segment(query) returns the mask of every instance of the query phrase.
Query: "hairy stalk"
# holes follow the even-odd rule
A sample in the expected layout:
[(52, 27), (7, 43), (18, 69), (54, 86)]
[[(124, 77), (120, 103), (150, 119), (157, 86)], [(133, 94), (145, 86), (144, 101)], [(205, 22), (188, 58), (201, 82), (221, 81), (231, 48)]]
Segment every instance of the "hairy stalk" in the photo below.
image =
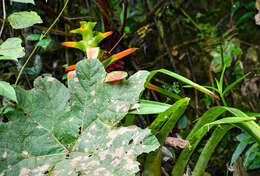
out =
[[(39, 41), (41, 41), (49, 32), (54, 26), (57, 22), (61, 16), (63, 12), (67, 6), (67, 5), (69, 1), (70, 0), (66, 0), (66, 1), (63, 8), (57, 17), (51, 25), (44, 34), (40, 37)], [(37, 45), (37, 43), (32, 51), (24, 64), (21, 69), (16, 80), (15, 85), (17, 85), (20, 78), (23, 72), (23, 71), (36, 51), (38, 47)]]

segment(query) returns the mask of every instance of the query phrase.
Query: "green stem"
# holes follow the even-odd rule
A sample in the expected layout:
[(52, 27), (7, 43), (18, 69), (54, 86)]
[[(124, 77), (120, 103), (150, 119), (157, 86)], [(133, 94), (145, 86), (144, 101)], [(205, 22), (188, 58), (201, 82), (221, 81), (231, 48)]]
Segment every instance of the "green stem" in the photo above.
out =
[[(69, 1), (70, 0), (67, 0), (65, 3), (63, 8), (57, 17), (51, 25), (44, 34), (40, 37), (39, 41), (41, 41), (49, 32), (54, 26), (57, 22), (61, 16), (63, 12), (67, 6), (67, 5)], [(27, 59), (20, 71), (16, 80), (15, 85), (17, 85), (20, 78), (23, 72), (23, 71), (32, 57), (36, 51), (38, 47), (37, 45), (37, 43)]]
[(223, 125), (218, 127), (217, 127), (212, 134), (206, 145), (203, 149), (202, 153), (201, 153), (199, 158), (197, 162), (194, 170), (192, 174), (192, 176), (199, 176), (203, 175), (205, 170), (207, 167), (209, 160), (211, 156), (215, 150), (217, 146), (222, 139), (225, 134), (232, 128), (235, 126), (229, 125)]
[(220, 96), (224, 106), (227, 107), (227, 103), (226, 102), (223, 94), (221, 92)]
[(190, 17), (188, 13), (186, 13), (186, 11), (182, 8), (180, 8), (181, 12), (187, 17), (198, 30), (201, 31), (201, 29), (197, 23)]

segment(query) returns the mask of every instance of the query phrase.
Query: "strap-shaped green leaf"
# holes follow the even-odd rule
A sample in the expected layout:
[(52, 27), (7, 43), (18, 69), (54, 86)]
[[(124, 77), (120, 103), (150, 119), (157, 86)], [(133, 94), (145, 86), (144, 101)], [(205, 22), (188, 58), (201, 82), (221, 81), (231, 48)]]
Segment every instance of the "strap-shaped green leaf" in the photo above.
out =
[(135, 104), (139, 97), (140, 93), (144, 90), (144, 86), (148, 73), (143, 71), (137, 73), (128, 79), (116, 84), (104, 83), (106, 73), (101, 63), (95, 59), (82, 60), (77, 66), (76, 74), (71, 80), (68, 88), (54, 78), (50, 77), (40, 78), (36, 79), (34, 89), (27, 91), (21, 88), (16, 89), (18, 101), (17, 109), (6, 114), (9, 120), (8, 123), (0, 123), (0, 175), (10, 176), (17, 175), (23, 176), (27, 175), (32, 176), (46, 174), (52, 176), (57, 175), (61, 176), (82, 175), (93, 175), (126, 176), (135, 174), (139, 169), (136, 159), (141, 153), (153, 151), (159, 146), (157, 139), (151, 133), (149, 129), (144, 130), (135, 126), (125, 127), (115, 127), (126, 114), (131, 104)]

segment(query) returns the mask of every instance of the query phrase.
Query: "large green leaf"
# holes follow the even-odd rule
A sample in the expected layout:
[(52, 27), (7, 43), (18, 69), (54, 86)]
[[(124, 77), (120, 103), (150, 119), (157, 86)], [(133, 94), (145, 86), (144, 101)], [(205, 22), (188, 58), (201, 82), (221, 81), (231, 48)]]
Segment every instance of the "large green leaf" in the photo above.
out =
[(16, 88), (18, 100), (17, 110), (7, 113), (8, 123), (0, 123), (0, 137), (1, 141), (0, 146), (0, 170), (0, 174), (7, 176), (20, 175), (42, 175), (46, 174), (52, 176), (57, 175), (61, 176), (94, 175), (125, 176), (134, 175), (139, 169), (136, 159), (141, 153), (153, 151), (160, 146), (157, 140), (151, 133), (149, 129), (143, 130), (135, 126), (125, 127), (117, 127), (118, 123), (127, 113), (131, 105), (136, 103), (140, 94), (144, 89), (144, 84), (149, 72), (142, 71), (138, 72), (127, 80), (114, 84), (104, 83), (106, 73), (101, 63), (95, 59), (82, 60), (77, 66), (76, 74), (69, 83), (69, 89), (54, 78), (50, 77), (40, 78), (36, 79), (34, 89), (26, 91), (21, 88)]
[(158, 132), (158, 133), (157, 137), (161, 145), (161, 147), (157, 151), (149, 153), (146, 159), (144, 167), (144, 176), (160, 176), (161, 174), (161, 148), (166, 138), (169, 134), (172, 129), (174, 128), (176, 123), (185, 111), (189, 103), (190, 98), (184, 98), (176, 102), (170, 107), (159, 115), (157, 117), (151, 125), (150, 128), (151, 129), (153, 134)]
[(22, 41), (22, 40), (18, 38), (8, 38), (5, 42), (0, 45), (0, 56), (0, 60), (13, 60), (18, 62), (17, 58), (25, 57), (24, 56), (25, 54), (24, 49), (21, 45)]
[(34, 25), (35, 24), (41, 23), (43, 22), (40, 17), (37, 13), (33, 11), (30, 12), (24, 11), (20, 12), (16, 12), (11, 14), (8, 18), (8, 20), (13, 28), (16, 29), (20, 29), (29, 27)]
[(3, 81), (0, 81), (0, 94), (1, 96), (5, 96), (11, 100), (15, 101), (16, 103), (17, 101), (17, 100), (14, 88), (7, 82)]

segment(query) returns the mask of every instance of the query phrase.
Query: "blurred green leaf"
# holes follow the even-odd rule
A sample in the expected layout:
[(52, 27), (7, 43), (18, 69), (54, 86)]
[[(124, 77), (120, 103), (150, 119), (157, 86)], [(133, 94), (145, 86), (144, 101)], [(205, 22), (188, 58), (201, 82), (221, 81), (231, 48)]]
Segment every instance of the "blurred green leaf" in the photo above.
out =
[(5, 42), (0, 45), (0, 55), (4, 55), (2, 56), (0, 56), (0, 60), (13, 60), (17, 62), (18, 62), (17, 58), (25, 57), (23, 56), (25, 55), (24, 48), (21, 46), (22, 40), (18, 38), (8, 38)]
[(244, 137), (237, 147), (236, 148), (236, 149), (232, 155), (231, 161), (230, 164), (231, 166), (237, 159), (245, 149), (247, 146), (248, 145), (252, 143), (252, 138), (251, 136), (247, 136), (245, 137)]
[(187, 127), (188, 125), (188, 119), (186, 115), (182, 116), (184, 117), (181, 117), (177, 124), (178, 129), (183, 129)]
[(1, 96), (5, 96), (9, 99), (13, 101), (17, 102), (16, 94), (14, 89), (9, 83), (4, 81), (0, 81), (0, 94)]
[(45, 48), (50, 44), (52, 40), (50, 39), (44, 39), (40, 40), (37, 44), (37, 46), (39, 46), (43, 48)]
[(36, 12), (32, 11), (30, 12), (24, 11), (22, 12), (16, 12), (12, 14), (8, 17), (8, 20), (13, 28), (16, 29), (20, 29), (29, 27), (34, 25), (35, 24), (41, 23), (43, 22), (41, 18)]
[(35, 0), (10, 0), (14, 2), (27, 3), (35, 4), (34, 1)]
[(37, 41), (40, 40), (41, 36), (41, 34), (31, 34), (27, 36), (26, 39), (27, 40), (33, 41)]

